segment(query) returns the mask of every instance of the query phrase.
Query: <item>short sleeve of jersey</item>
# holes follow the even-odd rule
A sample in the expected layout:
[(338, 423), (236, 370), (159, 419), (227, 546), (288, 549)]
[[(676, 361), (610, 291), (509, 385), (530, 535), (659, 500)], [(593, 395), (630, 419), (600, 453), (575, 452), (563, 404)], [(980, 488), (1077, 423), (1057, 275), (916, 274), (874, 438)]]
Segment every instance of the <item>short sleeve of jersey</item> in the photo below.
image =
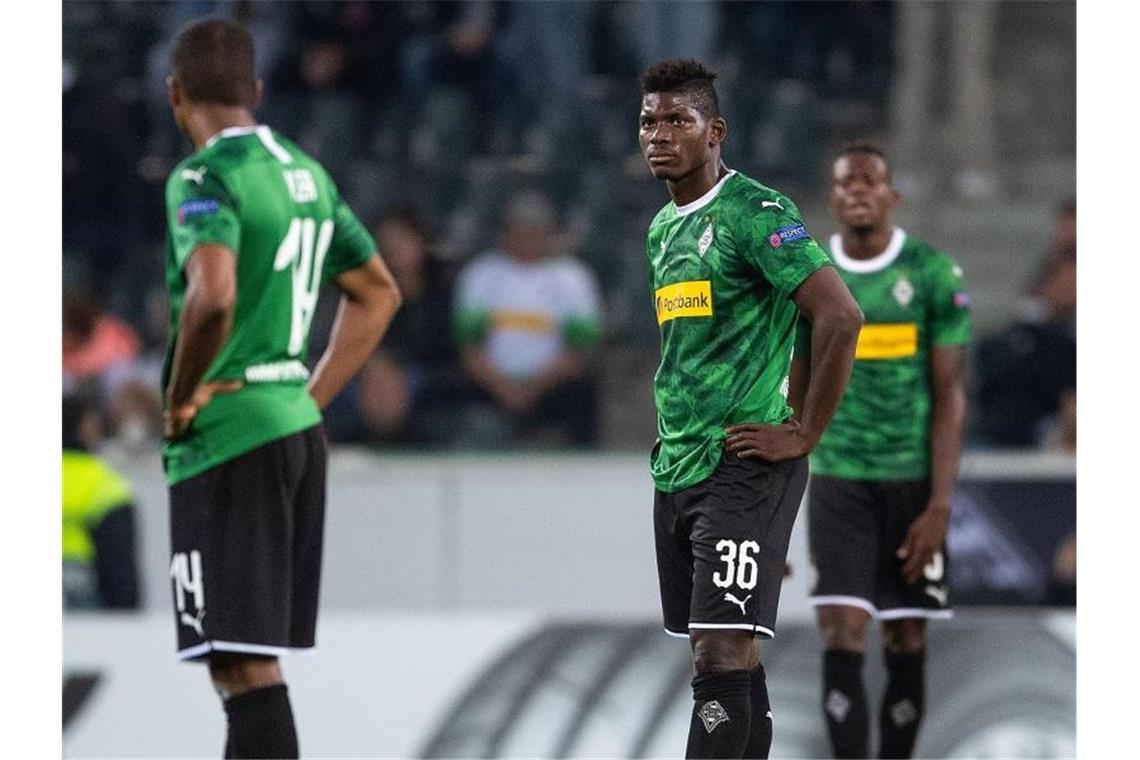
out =
[(166, 194), (168, 222), (177, 267), (182, 270), (192, 252), (201, 245), (212, 244), (222, 245), (239, 255), (241, 229), (236, 201), (219, 177), (206, 166), (179, 169), (168, 179)]
[(377, 250), (375, 242), (371, 235), (344, 201), (338, 197), (334, 210), (334, 229), (333, 236), (324, 266), (324, 279), (330, 281), (346, 271), (362, 266)]
[(831, 263), (827, 255), (809, 235), (798, 210), (791, 201), (781, 196), (775, 200), (763, 200), (755, 196), (743, 202), (746, 206), (740, 209), (733, 231), (741, 251), (747, 261), (764, 275), (775, 289), (788, 296), (815, 271)]
[(960, 345), (970, 341), (971, 325), (968, 294), (965, 289), (962, 268), (949, 257), (938, 253), (928, 264), (928, 274), (930, 278), (931, 300), (928, 313), (931, 342), (936, 345)]

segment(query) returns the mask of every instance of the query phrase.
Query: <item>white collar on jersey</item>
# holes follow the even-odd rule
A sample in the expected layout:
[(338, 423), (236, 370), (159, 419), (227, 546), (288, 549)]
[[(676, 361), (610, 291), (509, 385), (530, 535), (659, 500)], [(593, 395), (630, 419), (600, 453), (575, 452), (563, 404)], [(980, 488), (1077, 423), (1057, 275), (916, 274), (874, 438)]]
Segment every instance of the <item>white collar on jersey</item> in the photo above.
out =
[(275, 139), (270, 128), (266, 125), (259, 124), (250, 126), (236, 126), (223, 129), (208, 140), (204, 147), (208, 148), (221, 139), (256, 134), (264, 146), (268, 150), (279, 160), (283, 163), (292, 163), (292, 157)]
[(698, 210), (708, 204), (714, 199), (728, 179), (737, 173), (736, 170), (729, 170), (727, 174), (716, 183), (712, 188), (699, 198), (683, 206), (677, 206), (676, 211), (679, 216), (684, 216)]
[(830, 241), (830, 250), (835, 263), (845, 270), (856, 273), (872, 273), (883, 269), (893, 263), (900, 253), (906, 239), (906, 232), (900, 228), (894, 227), (890, 241), (883, 252), (869, 259), (855, 259), (848, 256), (843, 250), (842, 239), (838, 233), (832, 235)]

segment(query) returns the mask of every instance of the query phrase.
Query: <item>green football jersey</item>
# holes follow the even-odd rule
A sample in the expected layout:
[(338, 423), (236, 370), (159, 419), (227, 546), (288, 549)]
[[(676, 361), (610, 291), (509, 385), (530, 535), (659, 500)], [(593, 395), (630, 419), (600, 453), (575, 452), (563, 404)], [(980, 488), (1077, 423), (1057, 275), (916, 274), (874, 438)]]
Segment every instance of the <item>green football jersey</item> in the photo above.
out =
[[(896, 228), (886, 250), (869, 261), (852, 259), (844, 253), (839, 235), (832, 235), (828, 250), (841, 276), (864, 313), (865, 322), (859, 336), (852, 374), (839, 408), (810, 459), (813, 474), (860, 480), (903, 480), (927, 478), (929, 471), (929, 429), (931, 398), (929, 384), (929, 358), (933, 345), (965, 345), (970, 339), (969, 299), (963, 285), (962, 270), (951, 258)], [(798, 350), (811, 350), (807, 325), (801, 322)]]
[(187, 289), (184, 267), (191, 253), (202, 244), (220, 244), (236, 254), (237, 293), (231, 332), (203, 380), (239, 380), (245, 384), (235, 393), (218, 395), (199, 411), (184, 439), (163, 444), (167, 482), (174, 484), (263, 444), (320, 423), (321, 413), (306, 389), (309, 330), (321, 282), (363, 264), (376, 250), (373, 240), (343, 201), (327, 172), (299, 148), (265, 126), (227, 128), (175, 168), (166, 183), (167, 233), (166, 279), (170, 297), (169, 343), (163, 375), (164, 392), (168, 386), (182, 307)]
[(651, 471), (658, 490), (673, 493), (710, 477), (720, 461), (726, 425), (740, 423), (782, 423), (792, 414), (787, 402), (787, 381), (799, 311), (790, 296), (811, 273), (830, 263), (825, 253), (808, 235), (796, 206), (785, 196), (733, 170), (702, 197), (680, 208), (671, 202), (659, 212), (649, 227), (647, 242), (653, 298), (661, 334), (661, 361), (654, 380), (659, 439), (651, 456)]

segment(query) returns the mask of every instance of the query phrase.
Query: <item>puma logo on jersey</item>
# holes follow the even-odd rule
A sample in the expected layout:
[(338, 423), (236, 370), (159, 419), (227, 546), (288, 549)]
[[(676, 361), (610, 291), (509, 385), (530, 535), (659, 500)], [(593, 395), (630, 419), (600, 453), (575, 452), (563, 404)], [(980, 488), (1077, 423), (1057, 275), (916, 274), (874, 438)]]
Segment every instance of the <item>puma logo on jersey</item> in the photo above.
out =
[(948, 600), (948, 592), (946, 589), (931, 585), (925, 586), (925, 593), (939, 602), (940, 606), (946, 607)]
[(209, 167), (203, 167), (197, 170), (189, 169), (183, 169), (180, 173), (180, 178), (191, 181), (200, 186), (204, 181), (204, 175), (207, 171)]
[(181, 623), (194, 629), (199, 637), (204, 637), (202, 623), (205, 613), (205, 609), (198, 609), (196, 616), (191, 616), (185, 612), (181, 613), (180, 617)]
[(731, 593), (726, 593), (724, 597), (724, 601), (728, 601), (738, 605), (741, 609), (742, 615), (746, 614), (745, 604), (751, 599), (751, 595), (748, 595), (744, 600), (740, 600)]
[(761, 201), (762, 208), (766, 208), (774, 206), (778, 208), (782, 211), (784, 210), (781, 204), (777, 201)]

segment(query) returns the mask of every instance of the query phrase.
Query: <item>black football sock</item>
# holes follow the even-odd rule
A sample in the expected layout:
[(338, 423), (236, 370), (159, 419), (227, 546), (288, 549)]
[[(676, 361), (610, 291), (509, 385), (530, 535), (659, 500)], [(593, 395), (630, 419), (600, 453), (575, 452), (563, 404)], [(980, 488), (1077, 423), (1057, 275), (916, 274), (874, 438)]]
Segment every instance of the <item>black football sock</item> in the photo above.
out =
[(271, 686), (255, 689), (225, 700), (224, 705), (228, 720), (226, 758), (299, 758), (298, 744), (292, 711), (285, 683)]
[(830, 649), (824, 651), (823, 698), (823, 707), (834, 758), (868, 758), (868, 715), (862, 671), (864, 659), (863, 653), (844, 650)]
[(748, 670), (736, 670), (727, 672), (696, 676), (693, 680), (694, 704), (685, 758), (741, 758), (749, 737), (751, 712), (751, 678)]
[(924, 709), (924, 687), (925, 649), (914, 653), (900, 654), (885, 653), (885, 660), (888, 671), (888, 681), (882, 705), (880, 717), (881, 741), (880, 758), (908, 758), (912, 756)]
[(749, 736), (742, 757), (751, 759), (756, 758), (765, 759), (769, 757), (773, 734), (772, 716), (768, 692), (766, 684), (766, 675), (763, 665), (758, 665), (750, 674), (751, 688), (751, 726)]

